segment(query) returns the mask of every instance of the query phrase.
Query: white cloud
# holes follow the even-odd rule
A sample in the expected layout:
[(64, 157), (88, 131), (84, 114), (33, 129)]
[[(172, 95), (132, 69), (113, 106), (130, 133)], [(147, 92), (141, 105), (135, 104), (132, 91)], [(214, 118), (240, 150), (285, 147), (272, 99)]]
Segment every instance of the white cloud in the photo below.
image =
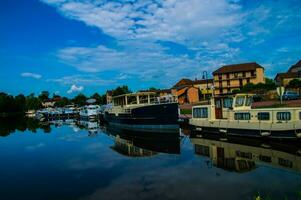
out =
[(91, 85), (98, 86), (103, 86), (112, 84), (116, 83), (112, 80), (108, 80), (100, 78), (98, 76), (91, 74), (79, 74), (81, 75), (76, 75), (66, 76), (59, 78), (51, 79), (47, 79), (47, 82), (55, 82), (60, 83), (64, 85), (69, 85), (73, 84), (77, 85), (77, 84), (85, 86), (93, 86)]
[(80, 92), (84, 90), (84, 88), (85, 87), (81, 86), (72, 85), (68, 91), (66, 92), (69, 94), (76, 92)]
[(42, 78), (42, 75), (34, 73), (26, 72), (22, 73), (21, 74), (22, 77), (31, 78), (38, 79)]
[(135, 39), (139, 38), (155, 40), (164, 40), (182, 42), (198, 41), (200, 39), (215, 37), (228, 29), (241, 23), (241, 17), (239, 4), (225, 0), (171, 0), (165, 1), (161, 0), (155, 1), (149, 0), (127, 1), (122, 2), (110, 1), (69, 1), (59, 2), (51, 0), (44, 0), (44, 2), (57, 7), (60, 13), (69, 18), (82, 21), (88, 25), (97, 27), (101, 29), (106, 33), (120, 39)]

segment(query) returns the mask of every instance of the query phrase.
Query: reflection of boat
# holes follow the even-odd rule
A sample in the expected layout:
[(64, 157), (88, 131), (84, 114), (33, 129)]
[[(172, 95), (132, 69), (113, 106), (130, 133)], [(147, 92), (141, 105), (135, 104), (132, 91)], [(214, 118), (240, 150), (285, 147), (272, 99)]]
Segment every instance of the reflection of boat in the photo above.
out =
[(97, 134), (99, 129), (99, 123), (96, 121), (90, 121), (80, 120), (77, 122), (79, 126), (81, 126), (87, 130), (88, 130), (88, 131), (90, 135)]
[(239, 94), (233, 97), (216, 97), (211, 99), (211, 105), (194, 106), (192, 109), (192, 118), (189, 123), (195, 127), (197, 131), (216, 133), (216, 134), (233, 135), (253, 137), (262, 137), (286, 139), (291, 138), (301, 138), (301, 108), (252, 108), (252, 95), (244, 94)]
[(113, 97), (113, 104), (112, 108), (106, 110), (104, 116), (105, 119), (110, 125), (119, 127), (130, 130), (140, 130), (149, 131), (164, 132), (173, 131), (179, 128), (178, 121), (178, 104), (176, 98), (173, 96), (157, 97), (155, 92), (140, 92), (139, 93), (127, 94)]
[(155, 154), (159, 152), (161, 153), (178, 154), (180, 153), (180, 143), (179, 132), (175, 133), (175, 134), (164, 137), (160, 137), (160, 134), (156, 133), (131, 131), (122, 129), (118, 129), (110, 127), (111, 126), (106, 126), (106, 133), (115, 139), (115, 143), (112, 148), (120, 153), (124, 154), (128, 156), (150, 156)]
[(81, 118), (90, 119), (96, 119), (98, 117), (100, 109), (100, 106), (96, 105), (89, 105), (82, 107), (79, 114)]
[(291, 170), (299, 172), (301, 171), (301, 158), (300, 149), (298, 146), (291, 144), (277, 143), (273, 142), (273, 143), (264, 144), (259, 140), (250, 139), (228, 138), (227, 141), (223, 141), (219, 140), (221, 138), (213, 138), (211, 134), (210, 139), (204, 135), (202, 136), (206, 138), (191, 138), (191, 141), (194, 146), (195, 153), (210, 158), (213, 165), (223, 169), (231, 171), (244, 172), (249, 171), (253, 169), (258, 165), (264, 165)]

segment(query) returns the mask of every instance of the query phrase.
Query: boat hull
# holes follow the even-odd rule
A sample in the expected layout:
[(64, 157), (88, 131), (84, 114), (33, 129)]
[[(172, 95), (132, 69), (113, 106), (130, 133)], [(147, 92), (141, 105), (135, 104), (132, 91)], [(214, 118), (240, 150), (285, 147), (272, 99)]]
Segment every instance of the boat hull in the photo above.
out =
[(140, 131), (138, 130), (149, 131), (154, 131), (165, 132), (174, 131), (179, 129), (178, 118), (178, 103), (171, 103), (169, 104), (161, 104), (149, 105), (132, 109), (130, 113), (126, 114), (126, 113), (119, 114), (117, 115), (113, 113), (108, 113), (107, 111), (104, 115), (104, 118), (107, 123), (112, 126), (116, 126), (124, 129), (133, 130)]
[(248, 129), (234, 128), (214, 127), (205, 127), (193, 126), (192, 125), (194, 133), (195, 132), (220, 135), (225, 136), (229, 135), (230, 136), (250, 137), (257, 138), (263, 138), (284, 139), (296, 139), (301, 140), (301, 136), (297, 133), (301, 133), (301, 129), (293, 130), (271, 130), (273, 131), (267, 130)]

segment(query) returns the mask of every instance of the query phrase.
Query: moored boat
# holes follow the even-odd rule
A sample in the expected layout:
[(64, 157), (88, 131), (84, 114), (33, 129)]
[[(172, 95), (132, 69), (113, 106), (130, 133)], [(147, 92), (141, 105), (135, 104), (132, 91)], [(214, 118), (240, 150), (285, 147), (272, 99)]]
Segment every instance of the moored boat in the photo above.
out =
[(82, 107), (79, 113), (79, 114), (81, 118), (90, 119), (96, 119), (98, 117), (100, 109), (100, 106), (96, 105), (88, 105), (83, 107)]
[(299, 107), (264, 108), (252, 108), (252, 99), (253, 95), (247, 94), (238, 94), (232, 97), (215, 97), (211, 99), (211, 105), (206, 105), (194, 106), (192, 109), (192, 117), (188, 123), (193, 126), (196, 131), (207, 132), (216, 134), (255, 137), (291, 139), (301, 138), (301, 108)]
[(171, 131), (178, 130), (179, 127), (178, 122), (178, 105), (176, 97), (171, 95), (162, 97), (157, 96), (155, 92), (140, 92), (138, 93), (126, 94), (114, 97), (113, 98), (113, 103), (112, 107), (106, 110), (104, 116), (105, 121), (110, 125), (130, 130), (136, 130), (151, 131), (155, 130), (158, 132), (167, 132)]

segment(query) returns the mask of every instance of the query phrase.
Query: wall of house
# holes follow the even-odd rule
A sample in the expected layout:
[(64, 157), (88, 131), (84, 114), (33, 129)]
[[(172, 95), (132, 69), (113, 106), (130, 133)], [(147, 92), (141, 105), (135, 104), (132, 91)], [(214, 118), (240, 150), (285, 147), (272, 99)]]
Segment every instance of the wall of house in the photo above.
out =
[(252, 71), (243, 72), (233, 73), (225, 74), (218, 75), (214, 75), (215, 93), (216, 94), (221, 94), (230, 93), (234, 90), (236, 89), (240, 89), (240, 88), (248, 83), (252, 83), (254, 84), (261, 83), (265, 83), (264, 71), (265, 70), (261, 68), (257, 68), (255, 72), (252, 75)]
[(199, 102), (199, 89), (194, 87), (192, 87), (188, 89), (187, 92), (187, 96), (189, 103), (194, 103)]

